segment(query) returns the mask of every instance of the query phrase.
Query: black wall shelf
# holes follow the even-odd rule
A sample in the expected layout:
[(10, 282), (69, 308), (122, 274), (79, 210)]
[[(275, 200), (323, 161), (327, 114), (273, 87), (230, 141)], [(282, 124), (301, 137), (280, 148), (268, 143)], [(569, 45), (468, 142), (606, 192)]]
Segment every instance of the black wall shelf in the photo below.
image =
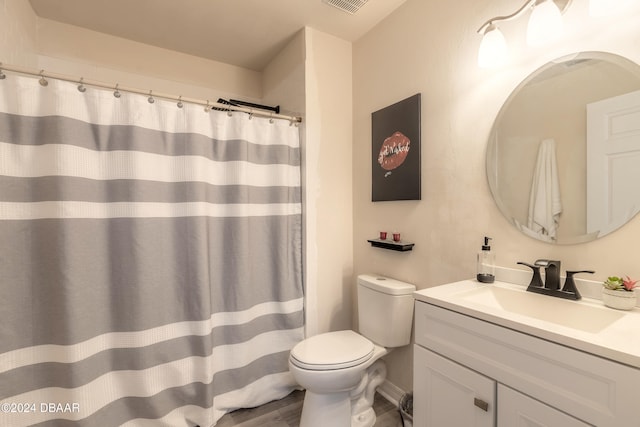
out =
[(413, 249), (414, 243), (396, 242), (389, 240), (373, 239), (369, 239), (368, 242), (374, 247), (403, 252), (410, 251)]

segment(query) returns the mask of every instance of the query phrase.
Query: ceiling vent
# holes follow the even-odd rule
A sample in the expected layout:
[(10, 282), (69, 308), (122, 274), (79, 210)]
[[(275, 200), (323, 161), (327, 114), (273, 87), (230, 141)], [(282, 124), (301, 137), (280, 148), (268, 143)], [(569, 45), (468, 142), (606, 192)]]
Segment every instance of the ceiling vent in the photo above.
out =
[(368, 0), (321, 0), (327, 4), (343, 11), (351, 14), (355, 14), (360, 8), (366, 4)]

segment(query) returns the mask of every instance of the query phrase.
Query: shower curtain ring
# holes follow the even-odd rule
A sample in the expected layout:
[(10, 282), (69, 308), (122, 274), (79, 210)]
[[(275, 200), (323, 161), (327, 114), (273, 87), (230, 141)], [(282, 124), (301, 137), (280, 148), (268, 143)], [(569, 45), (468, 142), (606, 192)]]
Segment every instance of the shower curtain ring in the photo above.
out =
[(79, 83), (79, 85), (77, 87), (78, 91), (82, 93), (86, 92), (86, 88), (83, 83), (83, 79), (81, 76)]
[(113, 89), (115, 89), (113, 93), (114, 97), (116, 98), (120, 98), (121, 96), (121, 94), (119, 90), (118, 89), (119, 84), (116, 84), (115, 88)]
[(149, 95), (148, 99), (147, 99), (150, 104), (152, 104), (156, 101), (155, 100), (152, 95), (152, 90), (149, 91)]
[(274, 123), (273, 112), (271, 112), (270, 115), (269, 123), (273, 124)]
[(45, 77), (43, 73), (44, 73), (44, 69), (43, 71), (42, 69), (39, 75), (40, 75), (39, 84), (44, 87), (48, 86), (48, 82)]
[(210, 103), (208, 99), (207, 102), (207, 103), (204, 109), (204, 112), (207, 113), (209, 112), (210, 108)]
[(229, 104), (227, 108), (227, 116), (232, 118), (233, 114), (231, 110), (231, 105)]
[(249, 112), (249, 117), (248, 115), (249, 120), (252, 120), (253, 118), (253, 114), (254, 114), (252, 109), (250, 109)]
[(2, 80), (6, 78), (6, 76), (2, 70), (1, 68), (2, 64), (0, 61), (0, 80)]
[(177, 104), (176, 104), (179, 109), (183, 108), (183, 103), (181, 99), (183, 97), (180, 95), (178, 99), (178, 100)]

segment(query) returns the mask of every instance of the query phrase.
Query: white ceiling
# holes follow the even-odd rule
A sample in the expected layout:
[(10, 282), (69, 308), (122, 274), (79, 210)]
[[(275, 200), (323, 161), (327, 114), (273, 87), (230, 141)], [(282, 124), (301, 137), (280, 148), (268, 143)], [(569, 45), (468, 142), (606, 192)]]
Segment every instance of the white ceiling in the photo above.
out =
[(370, 0), (357, 12), (353, 15), (326, 4), (319, 0), (29, 0), (35, 13), (41, 17), (144, 43), (259, 71), (282, 49), (301, 28), (308, 26), (349, 41), (355, 41), (402, 4), (406, 0)]

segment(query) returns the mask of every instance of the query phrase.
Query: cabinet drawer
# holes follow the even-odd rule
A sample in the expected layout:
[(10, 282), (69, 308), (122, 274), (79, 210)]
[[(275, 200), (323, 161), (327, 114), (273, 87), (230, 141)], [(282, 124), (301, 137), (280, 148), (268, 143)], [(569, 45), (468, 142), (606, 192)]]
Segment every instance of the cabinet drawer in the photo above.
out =
[(419, 404), (414, 405), (414, 415), (415, 427), (449, 427), (454, 426), (477, 427), (494, 427), (496, 408), (495, 400), (496, 388), (495, 381), (423, 348), (415, 344), (414, 349), (414, 389), (415, 397), (420, 399)]
[(518, 426), (541, 427), (589, 427), (589, 425), (553, 408), (500, 384), (498, 387), (497, 399), (499, 403), (498, 408), (497, 427), (511, 427)]
[(541, 339), (446, 309), (422, 302), (416, 302), (415, 332), (417, 344), (453, 360), (560, 410), (573, 415), (586, 422), (601, 427), (638, 427), (640, 412), (636, 404), (637, 386), (640, 382), (640, 370)]

